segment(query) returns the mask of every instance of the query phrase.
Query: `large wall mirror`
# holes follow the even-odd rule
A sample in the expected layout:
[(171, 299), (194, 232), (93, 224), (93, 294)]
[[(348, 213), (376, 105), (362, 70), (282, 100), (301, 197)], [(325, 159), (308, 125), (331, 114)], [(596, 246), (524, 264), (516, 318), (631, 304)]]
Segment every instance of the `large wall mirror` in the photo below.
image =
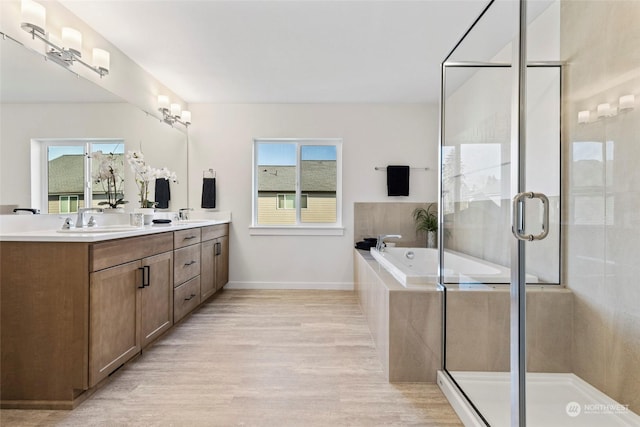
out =
[[(68, 171), (78, 168), (84, 154), (75, 155), (72, 149), (57, 148), (49, 150), (50, 146), (74, 146), (89, 143), (106, 153), (114, 146), (119, 157), (131, 150), (142, 150), (147, 164), (154, 168), (167, 168), (176, 174), (178, 183), (170, 182), (169, 211), (187, 206), (187, 136), (184, 129), (173, 128), (101, 87), (44, 58), (42, 54), (36, 52), (9, 38), (3, 37), (0, 41), (0, 179), (0, 214), (11, 213), (15, 207), (37, 207), (44, 213), (56, 213), (85, 205), (82, 196), (65, 193), (64, 188), (83, 184), (66, 184), (62, 181), (71, 179)], [(125, 210), (129, 211), (139, 206), (139, 193), (132, 170), (124, 159), (123, 169)], [(92, 182), (92, 192), (101, 200), (103, 191), (101, 184)], [(49, 181), (51, 173), (56, 181), (55, 185)], [(150, 199), (155, 198), (152, 185)], [(96, 165), (89, 174), (94, 176)], [(50, 166), (58, 172), (49, 172)]]

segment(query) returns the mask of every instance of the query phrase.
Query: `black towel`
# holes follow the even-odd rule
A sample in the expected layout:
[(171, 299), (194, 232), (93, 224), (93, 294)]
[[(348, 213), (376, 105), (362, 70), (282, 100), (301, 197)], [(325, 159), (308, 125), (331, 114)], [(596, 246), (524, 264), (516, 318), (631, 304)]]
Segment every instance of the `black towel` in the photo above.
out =
[(388, 196), (409, 196), (409, 184), (410, 166), (387, 166), (387, 182)]
[(158, 178), (155, 182), (155, 196), (156, 208), (162, 209), (166, 209), (169, 207), (170, 193), (170, 187), (169, 180), (162, 178)]
[(201, 208), (216, 208), (216, 178), (203, 178), (202, 197)]

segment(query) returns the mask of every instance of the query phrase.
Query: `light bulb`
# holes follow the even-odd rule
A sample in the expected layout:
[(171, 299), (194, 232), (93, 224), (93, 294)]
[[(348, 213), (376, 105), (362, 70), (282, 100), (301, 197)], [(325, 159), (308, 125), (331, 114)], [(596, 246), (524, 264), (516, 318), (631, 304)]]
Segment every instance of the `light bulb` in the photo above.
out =
[(82, 34), (78, 31), (72, 28), (66, 27), (62, 27), (62, 47), (67, 49), (79, 57), (81, 57), (82, 43)]

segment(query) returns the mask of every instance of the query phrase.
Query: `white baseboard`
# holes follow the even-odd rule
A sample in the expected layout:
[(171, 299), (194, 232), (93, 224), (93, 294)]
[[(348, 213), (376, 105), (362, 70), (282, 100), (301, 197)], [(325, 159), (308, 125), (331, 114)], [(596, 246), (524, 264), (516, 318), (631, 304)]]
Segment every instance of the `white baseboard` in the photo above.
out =
[(255, 290), (259, 289), (278, 290), (343, 290), (350, 291), (354, 290), (354, 286), (353, 282), (258, 282), (230, 281), (225, 287), (225, 289), (250, 289)]

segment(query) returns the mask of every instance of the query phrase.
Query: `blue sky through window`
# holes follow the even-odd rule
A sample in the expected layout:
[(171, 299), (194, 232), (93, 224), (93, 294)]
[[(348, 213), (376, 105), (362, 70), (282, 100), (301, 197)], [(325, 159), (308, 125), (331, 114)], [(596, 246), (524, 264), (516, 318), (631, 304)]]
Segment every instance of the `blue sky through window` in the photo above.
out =
[[(257, 146), (257, 164), (263, 166), (270, 165), (275, 166), (296, 165), (296, 144), (290, 143), (259, 143)], [(336, 160), (337, 153), (335, 145), (303, 145), (301, 148), (301, 160)]]

